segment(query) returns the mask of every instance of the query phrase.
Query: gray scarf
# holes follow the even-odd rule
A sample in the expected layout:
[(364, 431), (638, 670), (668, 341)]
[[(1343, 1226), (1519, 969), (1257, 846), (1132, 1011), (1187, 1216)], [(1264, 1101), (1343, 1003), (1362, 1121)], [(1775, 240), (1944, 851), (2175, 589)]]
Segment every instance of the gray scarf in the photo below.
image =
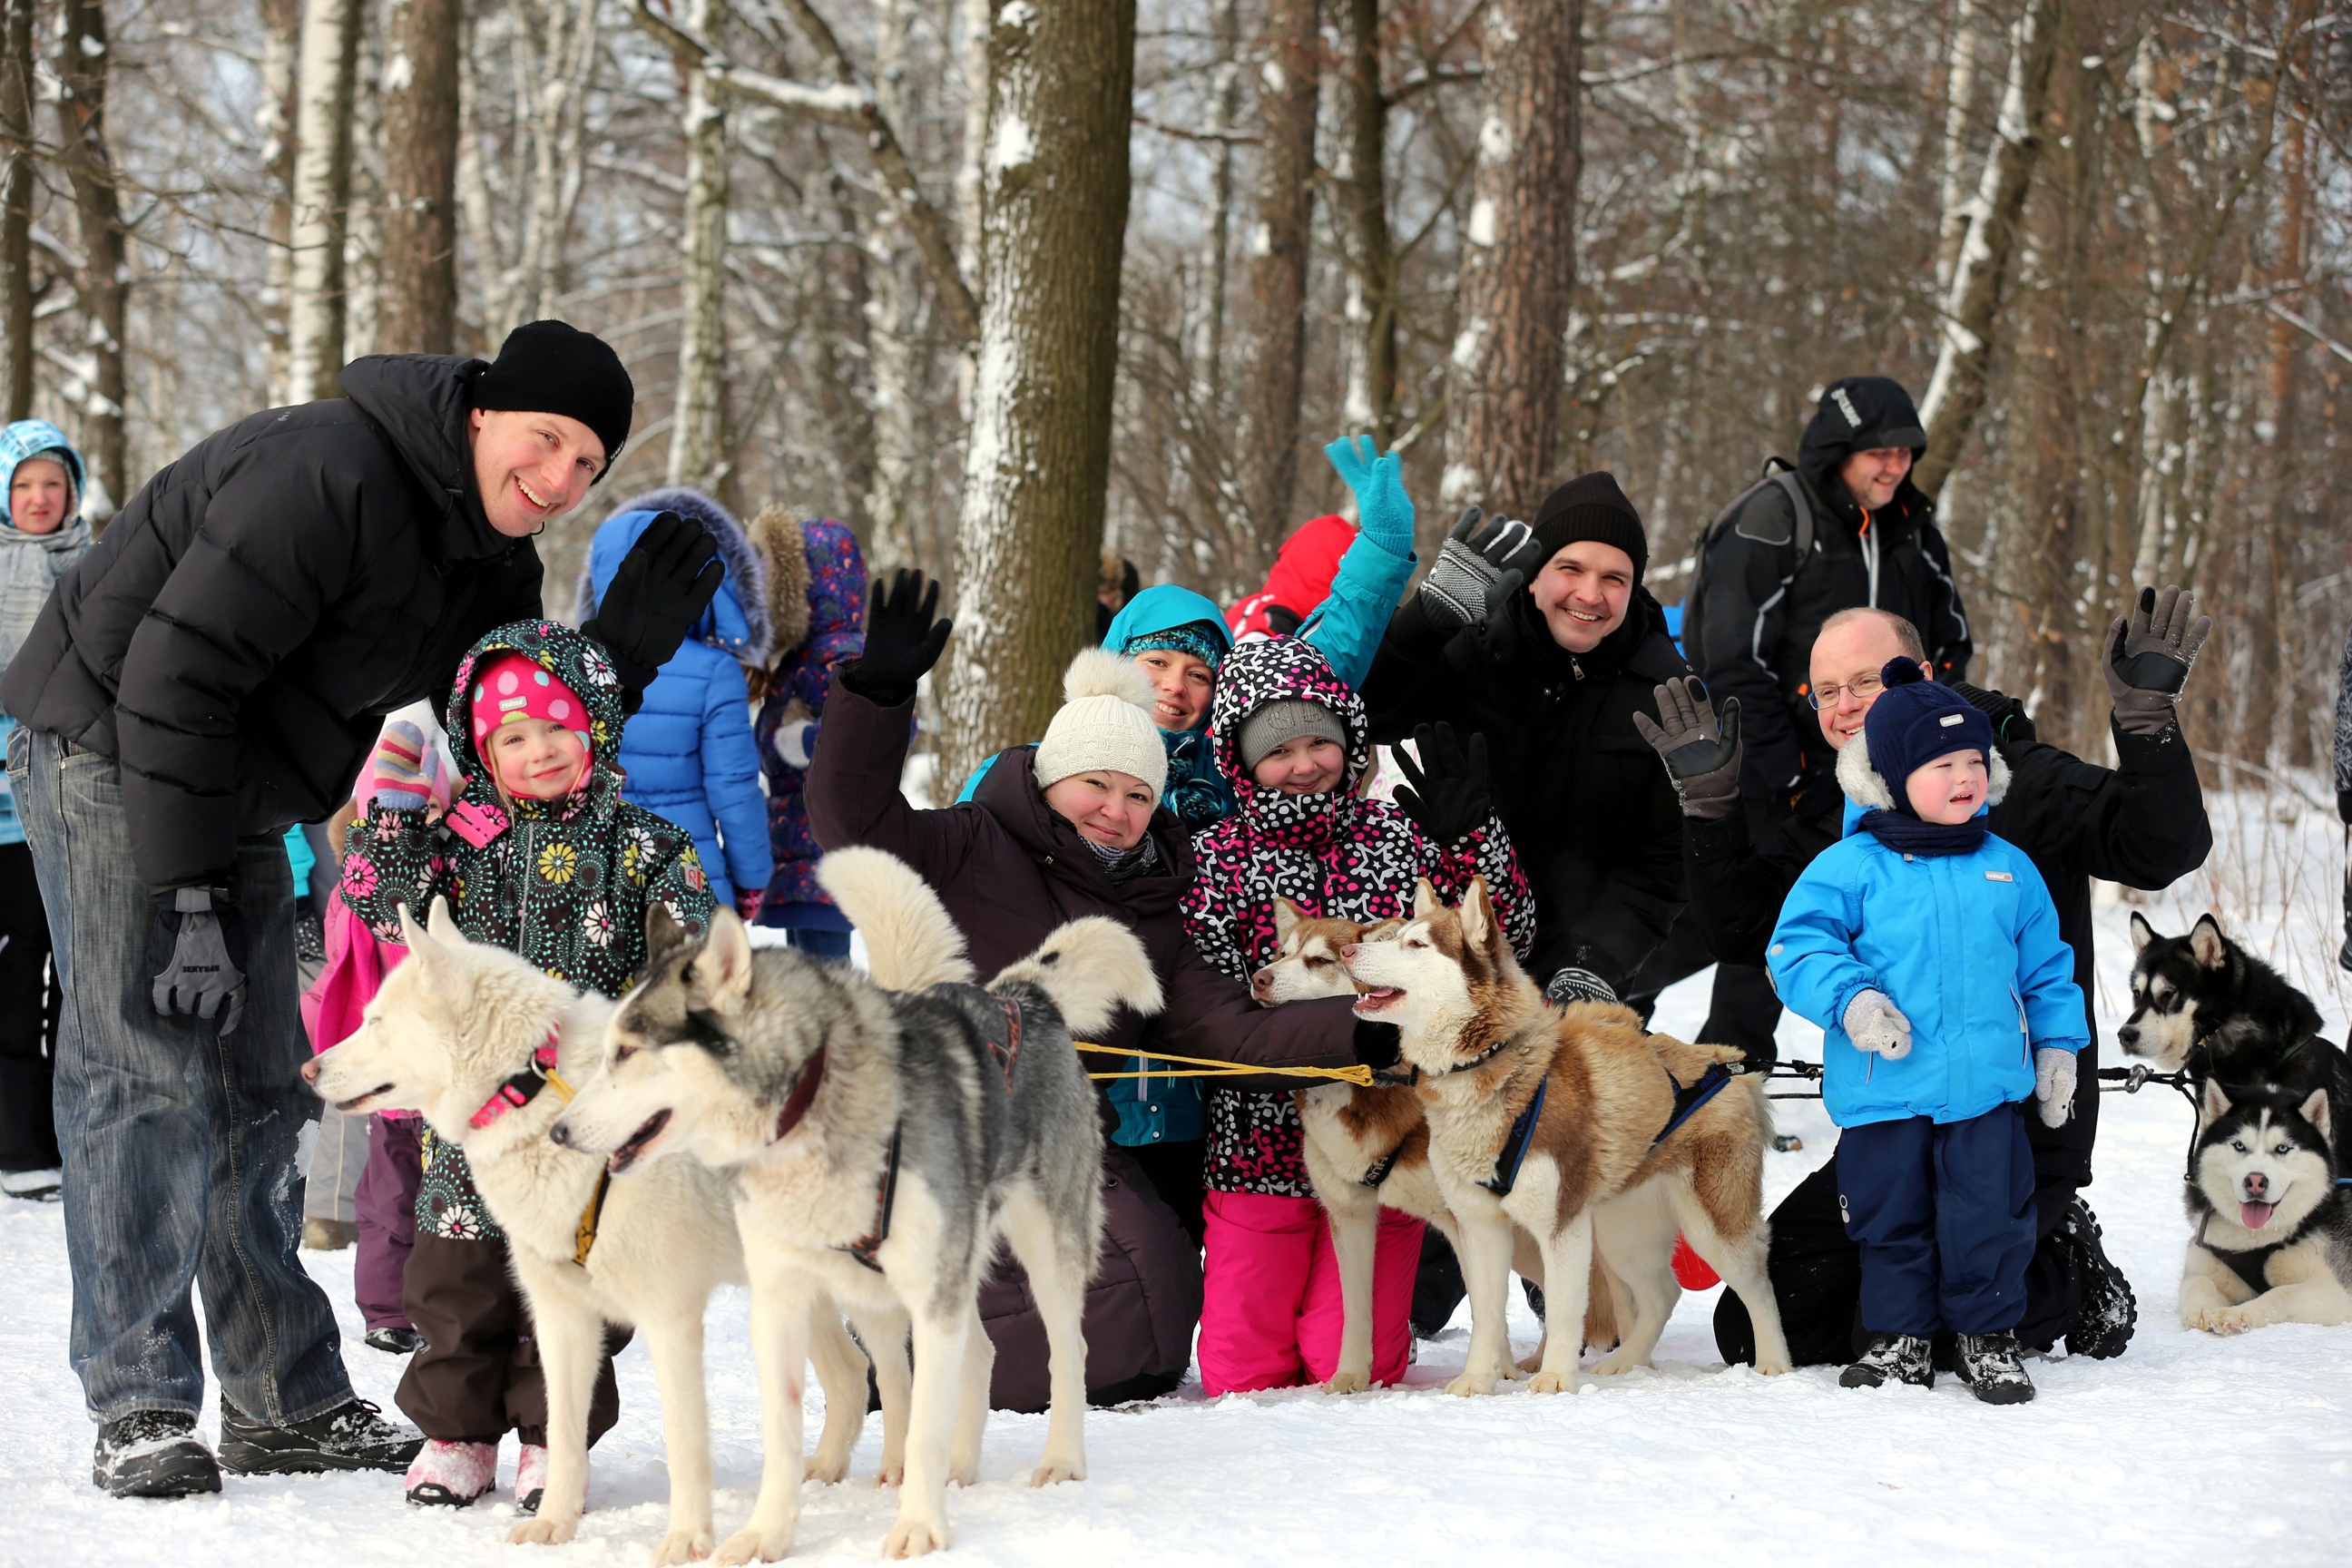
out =
[(1148, 831), (1136, 846), (1124, 849), (1101, 844), (1080, 833), (1080, 839), (1093, 854), (1114, 886), (1157, 867), (1157, 852), (1153, 839)]

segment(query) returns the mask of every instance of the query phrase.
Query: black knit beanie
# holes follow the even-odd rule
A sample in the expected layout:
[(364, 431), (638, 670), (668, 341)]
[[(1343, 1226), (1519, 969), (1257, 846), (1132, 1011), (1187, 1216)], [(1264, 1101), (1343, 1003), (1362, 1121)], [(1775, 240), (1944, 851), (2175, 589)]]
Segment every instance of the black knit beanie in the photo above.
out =
[(1645, 569), (1649, 545), (1639, 513), (1609, 471), (1598, 470), (1574, 478), (1554, 490), (1542, 503), (1532, 522), (1532, 534), (1545, 562), (1568, 544), (1589, 540), (1622, 549), (1632, 559), (1635, 584), (1639, 584)]
[(604, 443), (605, 462), (598, 479), (616, 464), (633, 423), (634, 384), (616, 353), (604, 341), (560, 321), (543, 320), (520, 325), (508, 335), (494, 363), (474, 384), (471, 405), (477, 409), (558, 414), (581, 421)]

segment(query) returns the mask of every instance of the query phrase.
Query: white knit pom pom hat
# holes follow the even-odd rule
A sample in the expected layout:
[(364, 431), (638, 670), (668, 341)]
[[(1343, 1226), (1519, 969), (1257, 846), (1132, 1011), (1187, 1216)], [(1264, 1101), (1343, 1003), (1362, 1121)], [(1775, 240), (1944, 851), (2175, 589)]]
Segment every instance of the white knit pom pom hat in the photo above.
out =
[(1153, 696), (1150, 679), (1129, 658), (1097, 647), (1082, 650), (1069, 666), (1064, 679), (1065, 705), (1055, 715), (1035, 751), (1034, 775), (1041, 790), (1075, 774), (1097, 770), (1113, 770), (1139, 778), (1151, 789), (1156, 804), (1165, 785), (1167, 764), (1165, 748), (1150, 711)]

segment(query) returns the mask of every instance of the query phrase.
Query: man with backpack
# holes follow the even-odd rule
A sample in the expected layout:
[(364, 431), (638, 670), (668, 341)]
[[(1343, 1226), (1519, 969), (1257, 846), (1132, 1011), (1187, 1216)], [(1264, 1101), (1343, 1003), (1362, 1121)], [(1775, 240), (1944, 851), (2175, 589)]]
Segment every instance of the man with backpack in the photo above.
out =
[[(1803, 437), (1794, 468), (1774, 458), (1763, 477), (1727, 506), (1705, 532), (1684, 613), (1684, 647), (1715, 698), (1738, 697), (1745, 762), (1739, 779), (1740, 805), (1756, 844), (1769, 848), (1796, 823), (1808, 841), (1819, 838), (1824, 817), (1832, 837), (1842, 796), (1834, 779), (1835, 752), (1824, 743), (1811, 709), (1808, 658), (1823, 623), (1843, 609), (1885, 610), (1920, 629), (1937, 679), (1962, 681), (1972, 652), (1969, 626), (1930, 499), (1911, 482), (1910, 470), (1926, 447), (1926, 436), (1911, 397), (1890, 377), (1842, 377), (1825, 389)], [(1780, 1008), (1761, 969), (1725, 963), (1718, 967), (1710, 1016), (1700, 1037), (1740, 1046), (1759, 1071), (1776, 1058), (1773, 1036)]]

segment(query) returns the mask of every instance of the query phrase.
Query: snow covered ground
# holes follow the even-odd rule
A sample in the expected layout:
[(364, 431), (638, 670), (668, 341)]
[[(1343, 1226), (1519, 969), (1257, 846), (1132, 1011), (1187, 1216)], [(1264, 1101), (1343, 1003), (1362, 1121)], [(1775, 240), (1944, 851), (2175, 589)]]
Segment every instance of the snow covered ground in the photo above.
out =
[[(1714, 1293), (1685, 1299), (1651, 1372), (1589, 1384), (1580, 1397), (1454, 1400), (1430, 1387), (1461, 1365), (1467, 1317), (1421, 1348), (1411, 1387), (1339, 1399), (1306, 1390), (1205, 1401), (1194, 1386), (1149, 1408), (1089, 1415), (1090, 1480), (1039, 1492), (1022, 1482), (1043, 1438), (1043, 1417), (994, 1416), (979, 1487), (950, 1496), (956, 1561), (973, 1564), (1764, 1562), (1826, 1563), (1981, 1560), (2293, 1564), (2339, 1561), (2352, 1531), (2352, 1329), (2280, 1327), (2231, 1342), (2181, 1331), (2172, 1315), (2184, 1227), (2176, 1191), (2189, 1112), (2178, 1095), (2157, 1089), (2106, 1099), (2093, 1204), (2140, 1297), (2140, 1332), (2121, 1360), (2037, 1362), (2038, 1402), (2000, 1411), (1977, 1405), (1949, 1378), (1934, 1390), (1840, 1391), (1829, 1368), (1773, 1379), (1719, 1368), (1708, 1327)], [(164, 1563), (173, 1568), (272, 1568), (278, 1564), (641, 1564), (662, 1532), (666, 1490), (652, 1375), (640, 1344), (622, 1358), (623, 1423), (596, 1450), (591, 1512), (576, 1542), (560, 1549), (507, 1547), (509, 1493), (460, 1513), (405, 1509), (393, 1476), (230, 1481), (218, 1500), (112, 1503), (89, 1485), (90, 1436), (65, 1352), (69, 1284), (58, 1210), (12, 1203), (0, 1209), (0, 1561), (10, 1564)], [(2168, 932), (2210, 907), (2316, 995), (2341, 1039), (2347, 998), (2336, 967), (2338, 830), (2311, 796), (2234, 795), (2215, 803), (2221, 844), (2208, 869), (2139, 908)], [(709, 1337), (721, 1533), (748, 1516), (761, 1458), (742, 1296), (715, 1301)], [(807, 1490), (796, 1558), (871, 1560), (890, 1521), (895, 1495), (856, 1482)], [(400, 1363), (359, 1345), (348, 1252), (304, 1257), (343, 1312), (347, 1357), (361, 1392), (390, 1407)], [(1834, 1138), (1813, 1101), (1779, 1107), (1804, 1150), (1769, 1157), (1774, 1199), (1828, 1153)], [(2109, 1033), (2126, 1006), (2126, 905), (2106, 899), (2100, 910), (2100, 1013)], [(1658, 1026), (1688, 1034), (1706, 1011), (1706, 975), (1669, 993)], [(1782, 1033), (1794, 1055), (1817, 1055), (1819, 1034), (1793, 1022)], [(857, 1465), (869, 1475), (878, 1452), (878, 1419), (869, 1417)], [(1538, 1326), (1514, 1296), (1518, 1349), (1532, 1349)]]

